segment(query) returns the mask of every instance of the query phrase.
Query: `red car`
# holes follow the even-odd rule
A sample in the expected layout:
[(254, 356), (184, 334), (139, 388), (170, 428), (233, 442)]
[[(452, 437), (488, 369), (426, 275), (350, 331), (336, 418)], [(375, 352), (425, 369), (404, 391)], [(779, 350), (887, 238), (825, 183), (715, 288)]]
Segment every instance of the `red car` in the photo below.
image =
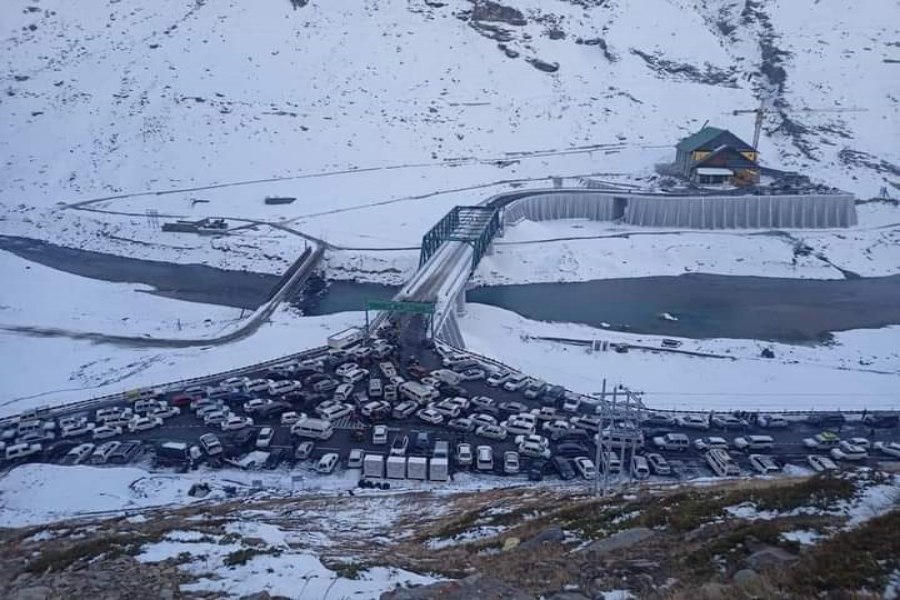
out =
[(191, 403), (194, 398), (190, 395), (186, 394), (179, 394), (174, 396), (170, 400), (170, 405), (178, 407), (189, 407)]

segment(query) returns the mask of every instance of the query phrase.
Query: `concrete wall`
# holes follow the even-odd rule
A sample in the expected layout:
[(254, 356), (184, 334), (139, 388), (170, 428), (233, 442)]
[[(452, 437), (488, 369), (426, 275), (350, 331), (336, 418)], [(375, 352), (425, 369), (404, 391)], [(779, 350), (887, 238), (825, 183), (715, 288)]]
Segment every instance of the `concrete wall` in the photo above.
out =
[(504, 224), (511, 225), (523, 220), (538, 221), (560, 219), (621, 220), (625, 223), (638, 226), (707, 229), (837, 228), (857, 225), (857, 218), (853, 196), (846, 194), (823, 195), (739, 196), (662, 196), (587, 190), (535, 195), (511, 202), (505, 209)]

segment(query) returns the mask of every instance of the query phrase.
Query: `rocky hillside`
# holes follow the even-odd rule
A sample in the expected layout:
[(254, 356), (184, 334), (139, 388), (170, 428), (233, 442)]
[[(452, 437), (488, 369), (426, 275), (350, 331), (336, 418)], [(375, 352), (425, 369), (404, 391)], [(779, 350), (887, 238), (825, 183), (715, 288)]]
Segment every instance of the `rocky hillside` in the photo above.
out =
[(499, 489), (455, 494), (410, 492), (280, 498), (260, 495), (239, 500), (128, 514), (110, 514), (44, 526), (0, 531), (0, 594), (7, 599), (93, 598), (379, 598), (389, 600), (535, 599), (575, 600), (620, 598), (680, 599), (805, 598), (895, 598), (900, 584), (900, 480), (894, 475), (864, 469), (838, 476), (731, 482), (715, 486), (647, 488), (606, 498), (552, 488)]
[[(653, 164), (671, 158), (673, 142), (708, 121), (750, 138), (754, 116), (731, 111), (769, 105), (761, 147), (764, 164), (807, 172), (820, 181), (871, 196), (899, 181), (897, 65), (900, 60), (900, 9), (892, 0), (870, 0), (845, 11), (819, 0), (418, 0), (215, 2), (204, 0), (109, 0), (76, 5), (62, 0), (8, 0), (0, 6), (2, 43), (0, 112), (5, 126), (0, 141), (0, 202), (50, 204), (135, 189), (160, 189), (388, 164), (418, 164), (476, 157), (523, 158), (536, 151), (577, 152), (601, 149), (590, 157), (591, 172), (653, 173)], [(561, 164), (559, 174), (586, 173), (584, 161), (577, 166)]]

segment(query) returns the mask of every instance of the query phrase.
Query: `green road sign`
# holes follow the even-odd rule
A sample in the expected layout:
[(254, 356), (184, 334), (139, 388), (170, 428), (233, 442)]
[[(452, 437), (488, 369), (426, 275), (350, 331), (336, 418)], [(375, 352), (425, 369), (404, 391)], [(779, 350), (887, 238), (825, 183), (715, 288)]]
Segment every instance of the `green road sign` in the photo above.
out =
[(420, 314), (433, 314), (435, 309), (434, 303), (426, 302), (394, 301), (368, 301), (366, 304), (366, 310), (372, 310), (389, 311)]

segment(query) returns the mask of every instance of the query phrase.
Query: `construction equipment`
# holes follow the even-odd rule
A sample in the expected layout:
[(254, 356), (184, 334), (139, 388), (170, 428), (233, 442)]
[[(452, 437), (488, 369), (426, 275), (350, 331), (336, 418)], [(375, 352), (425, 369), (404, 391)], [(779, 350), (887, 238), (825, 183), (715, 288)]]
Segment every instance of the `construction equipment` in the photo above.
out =
[(812, 108), (806, 107), (790, 110), (786, 110), (779, 108), (767, 108), (763, 100), (759, 107), (754, 109), (743, 109), (733, 110), (731, 114), (735, 116), (742, 114), (754, 113), (756, 116), (752, 146), (757, 150), (761, 131), (764, 115), (768, 113), (803, 112), (864, 112), (868, 110), (864, 108)]

